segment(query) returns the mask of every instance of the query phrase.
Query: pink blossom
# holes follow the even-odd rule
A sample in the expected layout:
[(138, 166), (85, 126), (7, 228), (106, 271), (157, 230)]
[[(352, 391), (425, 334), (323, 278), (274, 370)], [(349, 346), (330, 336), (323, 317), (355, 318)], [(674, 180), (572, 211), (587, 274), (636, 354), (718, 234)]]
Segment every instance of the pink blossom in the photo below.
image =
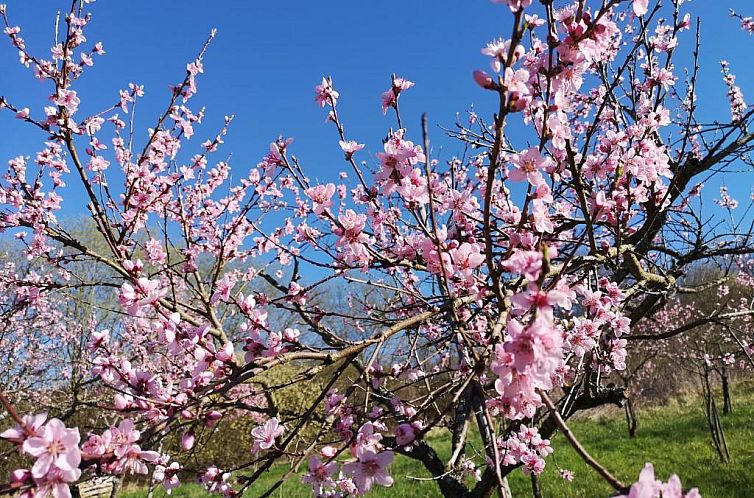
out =
[(305, 190), (306, 195), (312, 200), (314, 213), (321, 216), (325, 210), (331, 208), (333, 205), (332, 196), (334, 195), (336, 187), (331, 183), (324, 185), (318, 185)]
[(87, 343), (87, 347), (90, 351), (94, 351), (108, 344), (110, 339), (110, 331), (107, 329), (100, 331), (93, 331), (90, 338), (89, 342)]
[(329, 459), (335, 457), (337, 454), (337, 450), (335, 447), (327, 445), (320, 449), (320, 454), (324, 457)]
[(655, 498), (658, 496), (661, 489), (661, 482), (655, 479), (653, 464), (647, 463), (644, 468), (640, 473), (638, 481), (632, 485), (628, 495), (621, 495), (625, 498)]
[(280, 424), (276, 417), (271, 418), (262, 426), (254, 428), (251, 433), (255, 440), (253, 445), (252, 452), (256, 453), (262, 450), (267, 450), (271, 448), (275, 445), (275, 440), (284, 433), (285, 429), (283, 425)]
[[(497, 74), (502, 70), (504, 66), (507, 66), (510, 49), (511, 41), (509, 40), (496, 39), (488, 43), (485, 47), (481, 49), (481, 53), (492, 58), (491, 67)], [(526, 50), (520, 44), (515, 47), (513, 52), (511, 64), (515, 62), (523, 56)]]
[(181, 438), (181, 448), (186, 451), (192, 449), (195, 443), (196, 439), (195, 433), (191, 430), (184, 432)]
[(471, 244), (464, 241), (457, 249), (453, 249), (451, 252), (456, 267), (462, 270), (473, 269), (481, 265), (485, 261), (485, 256), (480, 252), (480, 248), (478, 244)]
[(46, 412), (34, 415), (25, 415), (22, 417), (23, 427), (17, 425), (0, 433), (0, 438), (6, 439), (15, 444), (22, 444), (30, 436), (44, 437), (44, 432), (43, 425), (47, 418)]
[(571, 471), (567, 469), (559, 469), (559, 473), (561, 478), (565, 480), (570, 482), (573, 481), (574, 477), (574, 473)]
[(225, 302), (229, 301), (232, 290), (236, 283), (237, 279), (236, 275), (232, 273), (227, 273), (222, 278), (217, 281), (215, 290), (210, 300), (211, 304), (215, 304), (220, 301)]
[(100, 172), (105, 171), (108, 167), (110, 163), (101, 156), (93, 156), (87, 165), (88, 169), (94, 172)]
[(555, 305), (567, 310), (571, 308), (571, 301), (566, 293), (558, 289), (554, 289), (547, 291), (540, 290), (535, 283), (530, 283), (525, 291), (516, 294), (511, 297), (511, 302), (515, 310), (520, 314), (527, 312), (533, 307), (536, 307), (537, 311), (552, 317), (553, 309)]
[(724, 60), (720, 62), (724, 81), (728, 89), (727, 94), (730, 106), (731, 116), (733, 122), (739, 122), (744, 118), (748, 108), (748, 106), (744, 99), (743, 93), (740, 88), (736, 83), (736, 78), (730, 71), (730, 67), (727, 61)]
[(380, 442), (382, 439), (382, 434), (376, 430), (375, 423), (367, 422), (360, 427), (355, 440), (352, 446), (352, 453), (355, 457), (361, 449), (372, 449), (375, 453), (380, 450), (382, 446)]
[(69, 484), (78, 480), (81, 475), (81, 470), (77, 468), (68, 470), (64, 470), (53, 466), (45, 476), (36, 480), (36, 489), (34, 494), (34, 498), (42, 498), (50, 495), (54, 498), (71, 498), (71, 494)]
[(661, 495), (664, 498), (702, 498), (696, 487), (684, 495), (682, 491), (680, 480), (676, 475), (671, 476), (668, 483), (664, 484), (655, 478), (654, 469), (652, 463), (647, 463), (641, 472), (638, 481), (631, 486), (628, 495), (621, 495), (616, 498), (657, 498)]
[(644, 16), (648, 12), (648, 8), (649, 0), (634, 0), (632, 5), (635, 16)]
[(536, 187), (543, 182), (543, 178), (541, 174), (541, 170), (552, 166), (552, 160), (547, 157), (543, 157), (537, 148), (532, 147), (521, 153), (511, 155), (511, 162), (516, 166), (509, 173), (509, 179), (513, 181), (521, 181), (528, 180), (530, 184)]
[(364, 449), (360, 448), (357, 452), (357, 461), (344, 464), (342, 469), (346, 474), (351, 475), (358, 489), (358, 494), (363, 494), (369, 492), (374, 484), (385, 486), (391, 486), (394, 482), (392, 477), (388, 474), (387, 467), (393, 462), (394, 454), (390, 451), (385, 451), (376, 453), (370, 449)]
[(138, 474), (148, 474), (147, 462), (156, 462), (160, 456), (158, 452), (141, 450), (140, 446), (133, 444), (127, 447), (123, 457), (116, 461), (111, 470), (117, 473)]
[(392, 87), (388, 90), (382, 93), (381, 97), (383, 114), (386, 114), (388, 108), (396, 106), (398, 98), (401, 92), (406, 90), (414, 86), (414, 83), (401, 77), (394, 77), (393, 80)]
[(512, 12), (516, 12), (522, 9), (526, 8), (530, 6), (533, 0), (491, 0), (492, 3), (503, 4), (507, 4)]
[(338, 464), (334, 461), (325, 464), (316, 456), (311, 456), (309, 459), (308, 472), (301, 478), (302, 482), (311, 486), (315, 496), (324, 496), (324, 490), (336, 486), (332, 477), (337, 470)]
[(17, 469), (11, 472), (9, 482), (11, 488), (19, 488), (32, 483), (32, 476), (30, 470), (26, 469)]
[(347, 160), (350, 160), (354, 153), (364, 148), (364, 144), (360, 144), (353, 140), (347, 141), (340, 140), (339, 144), (341, 148), (345, 154)]
[(397, 426), (395, 430), (395, 439), (397, 444), (401, 446), (405, 446), (409, 445), (415, 441), (417, 433), (415, 428), (412, 424), (404, 423)]
[(132, 445), (138, 441), (140, 437), (140, 431), (136, 430), (133, 421), (130, 419), (124, 419), (119, 423), (117, 427), (112, 427), (107, 431), (115, 456), (119, 458), (124, 457)]
[(145, 277), (141, 277), (136, 280), (135, 286), (128, 282), (124, 282), (121, 287), (121, 291), (119, 297), (119, 303), (126, 308), (129, 314), (134, 316), (139, 314), (144, 308), (155, 302), (167, 293), (167, 289), (160, 289), (160, 285), (158, 281), (149, 279)]
[(732, 210), (737, 208), (739, 203), (736, 199), (732, 198), (728, 192), (728, 188), (723, 186), (724, 187), (720, 187), (720, 191), (721, 199), (715, 199), (715, 203), (720, 206), (726, 209)]
[(73, 471), (77, 469), (81, 461), (81, 453), (79, 447), (80, 437), (78, 429), (68, 429), (59, 419), (51, 419), (42, 429), (42, 435), (29, 438), (23, 444), (23, 450), (36, 458), (35, 462), (32, 468), (32, 475), (36, 478), (41, 478), (46, 475), (53, 465), (62, 471)]
[(172, 490), (180, 486), (180, 483), (178, 473), (181, 469), (179, 462), (173, 462), (168, 465), (160, 464), (156, 465), (152, 476), (153, 480), (162, 484), (168, 495), (172, 493)]
[(323, 77), (322, 82), (315, 87), (315, 100), (322, 108), (326, 105), (336, 106), (337, 98), (339, 97), (339, 93), (332, 88), (332, 83), (330, 79)]
[(71, 115), (76, 112), (80, 103), (80, 99), (77, 97), (77, 93), (76, 91), (60, 89), (58, 90), (57, 95), (53, 96), (53, 100), (57, 105), (62, 106), (66, 108)]
[(539, 279), (542, 266), (542, 254), (537, 251), (516, 250), (502, 265), (505, 270), (510, 272), (523, 274), (528, 281), (533, 282)]

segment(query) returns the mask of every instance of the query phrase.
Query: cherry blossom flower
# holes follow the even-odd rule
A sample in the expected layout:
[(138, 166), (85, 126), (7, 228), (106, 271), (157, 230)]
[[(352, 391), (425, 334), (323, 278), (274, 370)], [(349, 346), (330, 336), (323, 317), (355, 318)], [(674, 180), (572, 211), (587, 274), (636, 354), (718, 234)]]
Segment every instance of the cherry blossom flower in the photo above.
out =
[(119, 296), (119, 303), (126, 308), (129, 314), (136, 316), (146, 307), (150, 305), (167, 293), (167, 289), (160, 289), (160, 285), (158, 281), (149, 279), (145, 277), (141, 277), (137, 279), (135, 288), (130, 282), (124, 282), (121, 287), (121, 292)]
[(254, 453), (272, 448), (275, 444), (275, 440), (284, 433), (285, 429), (283, 425), (280, 424), (276, 417), (271, 418), (262, 426), (254, 428), (251, 433), (255, 440), (252, 451)]
[(511, 155), (511, 162), (516, 166), (509, 173), (509, 179), (513, 181), (521, 181), (528, 180), (530, 184), (536, 187), (544, 181), (540, 170), (551, 167), (552, 163), (551, 159), (547, 157), (543, 157), (538, 149), (532, 147), (521, 153)]
[(331, 183), (324, 185), (318, 185), (305, 190), (306, 195), (313, 201), (313, 210), (315, 214), (322, 215), (325, 210), (330, 208), (334, 205), (331, 199), (335, 192), (336, 186)]
[(308, 471), (301, 479), (302, 482), (311, 486), (315, 497), (324, 496), (325, 490), (336, 486), (332, 476), (336, 473), (338, 466), (337, 462), (331, 461), (325, 464), (316, 456), (310, 456), (308, 463)]
[(59, 419), (52, 419), (40, 429), (41, 435), (28, 438), (23, 444), (23, 450), (36, 458), (35, 462), (31, 470), (33, 477), (38, 478), (44, 477), (53, 466), (65, 472), (76, 471), (81, 461), (81, 453), (79, 447), (80, 437), (78, 429), (68, 429)]
[(516, 12), (522, 9), (526, 8), (530, 6), (533, 0), (490, 0), (494, 3), (503, 4), (507, 4), (512, 12)]
[(565, 480), (570, 482), (573, 481), (574, 477), (574, 473), (571, 471), (567, 469), (559, 469), (559, 474), (561, 478)]
[(71, 498), (70, 484), (78, 480), (81, 475), (81, 470), (77, 468), (68, 470), (64, 470), (57, 467), (51, 467), (49, 471), (43, 478), (35, 479), (36, 488), (33, 495), (35, 498), (51, 496), (54, 498)]
[(332, 88), (332, 83), (330, 79), (323, 77), (322, 82), (315, 87), (315, 100), (322, 108), (326, 105), (336, 106), (337, 98), (339, 97), (339, 93)]
[(23, 444), (26, 439), (31, 436), (44, 437), (44, 431), (43, 427), (47, 417), (46, 412), (34, 415), (25, 415), (22, 417), (23, 427), (17, 425), (0, 433), (0, 437), (9, 441), (15, 444)]
[(736, 83), (736, 78), (730, 71), (730, 67), (728, 62), (724, 60), (720, 62), (724, 81), (728, 89), (727, 95), (729, 100), (732, 122), (740, 122), (744, 117), (748, 108), (742, 92), (740, 88)]
[(633, 11), (636, 16), (644, 16), (648, 12), (648, 8), (649, 0), (633, 0), (632, 5)]
[(169, 496), (172, 492), (172, 490), (180, 486), (180, 482), (178, 474), (181, 469), (179, 462), (173, 462), (168, 465), (157, 464), (152, 475), (153, 481), (161, 483)]
[(351, 140), (347, 141), (340, 140), (339, 144), (341, 148), (345, 154), (347, 160), (350, 160), (354, 153), (358, 151), (363, 149), (365, 145), (364, 144), (360, 144), (355, 141)]
[(696, 488), (693, 489), (686, 494), (683, 494), (679, 478), (675, 475), (671, 476), (668, 483), (664, 484), (655, 478), (654, 469), (652, 463), (647, 463), (641, 472), (638, 481), (631, 486), (628, 494), (619, 496), (618, 498), (657, 498), (661, 496), (663, 498), (701, 498), (701, 496)]
[(80, 100), (77, 96), (77, 92), (72, 90), (59, 89), (56, 96), (54, 96), (52, 100), (58, 105), (66, 108), (71, 115), (76, 112), (80, 103)]
[[(499, 73), (507, 63), (510, 50), (511, 41), (509, 40), (496, 39), (488, 43), (485, 47), (481, 49), (481, 53), (492, 58), (491, 67), (496, 73)], [(524, 55), (525, 51), (522, 45), (517, 45), (513, 52), (512, 63), (514, 63)]]
[(394, 482), (392, 477), (388, 474), (387, 467), (392, 463), (394, 456), (393, 452), (387, 451), (376, 453), (370, 449), (359, 448), (356, 455), (357, 461), (347, 463), (343, 465), (343, 472), (351, 476), (358, 489), (358, 494), (363, 494), (369, 492), (375, 484), (383, 486), (391, 486)]
[(400, 77), (394, 77), (391, 89), (388, 90), (382, 93), (381, 97), (383, 114), (385, 114), (390, 107), (396, 107), (398, 98), (402, 92), (414, 86), (413, 82)]

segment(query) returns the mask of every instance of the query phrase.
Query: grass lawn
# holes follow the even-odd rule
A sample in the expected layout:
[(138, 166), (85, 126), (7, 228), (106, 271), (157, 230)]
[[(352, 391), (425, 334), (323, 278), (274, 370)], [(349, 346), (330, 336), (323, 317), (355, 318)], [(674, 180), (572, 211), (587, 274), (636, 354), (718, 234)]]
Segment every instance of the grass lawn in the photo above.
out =
[[(742, 498), (754, 495), (754, 382), (735, 384), (733, 392), (734, 413), (722, 419), (733, 462), (721, 464), (712, 445), (700, 399), (639, 412), (639, 430), (634, 440), (628, 437), (622, 411), (616, 411), (597, 418), (571, 421), (571, 429), (589, 452), (624, 482), (633, 482), (647, 460), (654, 463), (657, 477), (666, 481), (671, 473), (678, 473), (685, 488), (698, 487), (704, 498)], [(611, 489), (575, 454), (561, 434), (553, 438), (555, 453), (547, 459), (547, 467), (540, 479), (543, 498), (585, 498), (610, 497)], [(368, 496), (401, 498), (441, 496), (434, 482), (412, 480), (405, 476), (429, 477), (418, 463), (405, 457), (397, 456), (390, 470), (396, 481), (391, 488), (379, 488)], [(278, 489), (272, 496), (283, 498), (303, 498), (311, 496), (310, 488), (303, 485), (294, 477)], [(518, 469), (509, 478), (514, 498), (531, 496), (531, 481)], [(278, 466), (272, 469), (253, 486), (248, 496), (257, 496), (266, 490), (282, 476), (286, 469)], [(192, 483), (173, 491), (172, 497), (193, 498), (205, 496), (203, 489)], [(449, 440), (429, 439), (430, 444), (442, 455), (449, 454)], [(147, 495), (143, 489), (128, 488), (121, 494), (125, 498), (141, 498)], [(572, 483), (559, 478), (557, 466), (571, 470), (576, 474)], [(160, 487), (154, 496), (162, 498), (165, 494)]]

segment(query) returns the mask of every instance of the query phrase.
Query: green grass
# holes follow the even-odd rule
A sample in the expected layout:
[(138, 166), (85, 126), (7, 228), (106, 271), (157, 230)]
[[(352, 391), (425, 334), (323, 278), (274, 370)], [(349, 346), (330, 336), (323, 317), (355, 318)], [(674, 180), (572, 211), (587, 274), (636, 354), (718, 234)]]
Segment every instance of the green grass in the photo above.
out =
[[(711, 443), (700, 399), (693, 399), (684, 403), (673, 402), (667, 406), (639, 412), (639, 430), (634, 440), (628, 437), (622, 412), (616, 411), (598, 418), (575, 420), (570, 425), (575, 435), (593, 456), (626, 483), (634, 482), (645, 462), (653, 462), (657, 477), (666, 480), (672, 472), (680, 475), (684, 488), (697, 487), (705, 498), (741, 498), (754, 495), (754, 383), (740, 383), (733, 387), (734, 413), (722, 418), (732, 459), (728, 464), (721, 464)], [(610, 496), (611, 490), (592, 469), (586, 466), (561, 435), (557, 434), (552, 441), (556, 452), (547, 459), (547, 467), (540, 479), (543, 498), (590, 498)], [(391, 473), (396, 481), (392, 488), (379, 488), (368, 496), (402, 498), (441, 496), (435, 482), (411, 480), (405, 476), (429, 477), (417, 462), (397, 455)], [(309, 490), (295, 476), (277, 490), (272, 496), (283, 498), (303, 498), (312, 496)], [(248, 496), (258, 496), (280, 479), (286, 469), (281, 466), (272, 469), (253, 485)], [(509, 478), (514, 498), (531, 496), (531, 481), (517, 469)], [(206, 495), (200, 486), (188, 484), (174, 491), (172, 496), (178, 498), (196, 498)], [(449, 441), (435, 438), (428, 441), (443, 457), (449, 453)], [(572, 483), (559, 478), (557, 467), (569, 469), (576, 474)], [(141, 489), (128, 489), (121, 494), (125, 498), (142, 498), (147, 494)], [(154, 496), (165, 497), (161, 488)]]

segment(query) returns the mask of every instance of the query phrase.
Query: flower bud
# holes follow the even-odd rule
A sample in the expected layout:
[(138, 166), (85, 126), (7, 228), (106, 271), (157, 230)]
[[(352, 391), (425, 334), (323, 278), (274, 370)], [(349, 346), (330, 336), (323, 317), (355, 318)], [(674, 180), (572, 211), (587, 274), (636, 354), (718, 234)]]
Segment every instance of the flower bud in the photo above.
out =
[(334, 447), (329, 445), (324, 447), (320, 450), (320, 454), (324, 457), (329, 458), (333, 458), (337, 453), (337, 449)]
[(186, 451), (190, 450), (194, 446), (196, 439), (195, 434), (192, 429), (185, 432), (182, 436), (181, 441), (181, 445), (182, 449)]
[[(10, 481), (9, 483), (11, 488), (18, 488), (26, 484), (32, 480), (32, 476), (30, 470), (26, 469), (15, 469), (10, 475)], [(5, 5), (0, 5), (1, 10)]]
[(222, 413), (216, 410), (213, 410), (204, 415), (205, 420), (205, 424), (209, 427), (211, 427), (218, 421), (222, 418)]
[(405, 446), (413, 443), (416, 438), (416, 430), (413, 425), (407, 423), (403, 423), (398, 426), (395, 431), (395, 435), (396, 443), (401, 446)]
[(481, 87), (485, 89), (492, 89), (496, 86), (491, 76), (487, 73), (483, 71), (479, 70), (475, 70), (473, 73), (473, 77), (476, 83)]

